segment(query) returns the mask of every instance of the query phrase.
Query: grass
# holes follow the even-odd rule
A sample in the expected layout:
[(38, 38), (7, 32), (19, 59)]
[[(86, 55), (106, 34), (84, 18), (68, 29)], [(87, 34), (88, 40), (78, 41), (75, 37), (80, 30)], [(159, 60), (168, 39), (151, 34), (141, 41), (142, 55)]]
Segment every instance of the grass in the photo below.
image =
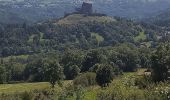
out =
[[(84, 89), (83, 97), (82, 100), (96, 100), (97, 95), (97, 91), (101, 89), (97, 86), (91, 86), (93, 87), (88, 87)], [(66, 99), (68, 100), (75, 100), (76, 99), (75, 95), (74, 97), (70, 97)]]
[[(20, 93), (27, 91), (28, 92), (35, 90), (39, 90), (48, 89), (50, 88), (50, 84), (47, 82), (38, 82), (36, 83), (25, 83), (11, 84), (0, 84), (0, 94), (4, 93), (7, 94), (11, 94), (16, 92), (17, 93), (21, 92)], [(64, 81), (63, 84), (63, 86), (67, 86), (66, 85), (72, 82), (70, 81)], [(57, 84), (55, 87), (55, 91), (56, 90), (60, 91), (61, 90), (61, 86), (60, 88)]]
[(10, 56), (2, 58), (5, 62), (7, 62), (11, 59), (16, 59), (14, 58), (22, 59), (26, 59), (30, 56), (28, 55), (20, 55), (16, 56)]
[[(38, 90), (50, 88), (50, 84), (47, 82), (40, 82), (36, 83), (26, 83), (10, 84), (0, 84), (0, 94), (3, 93), (12, 93), (19, 92), (32, 91), (36, 89)], [(85, 90), (85, 100), (95, 100), (97, 92), (100, 88), (98, 86), (95, 86), (87, 88)], [(126, 79), (126, 77), (129, 77), (137, 75), (137, 74), (133, 72), (134, 73), (126, 73), (120, 78), (114, 79), (117, 80), (121, 81)], [(65, 86), (72, 82), (73, 81), (64, 81), (64, 86)], [(143, 69), (142, 69), (137, 72), (142, 72), (145, 70)], [(57, 87), (56, 85), (56, 89), (59, 89), (58, 85)]]
[(143, 42), (141, 46), (145, 46), (149, 48), (150, 47), (152, 46), (152, 42), (150, 41), (148, 42)]
[(60, 20), (59, 20), (57, 24), (77, 24), (83, 22), (90, 22), (94, 21), (101, 22), (111, 22), (116, 20), (112, 18), (107, 16), (100, 16), (102, 17), (96, 16), (84, 16), (81, 14), (73, 14), (71, 15), (70, 15)]
[(44, 38), (43, 40), (44, 33), (40, 33), (40, 42), (44, 42), (45, 40)]
[(5, 93), (10, 94), (8, 93), (22, 92), (29, 91), (27, 92), (37, 89), (37, 90), (42, 89), (49, 88), (50, 84), (49, 86), (49, 83), (45, 82), (42, 82), (38, 83), (26, 83), (12, 84), (1, 84), (0, 87), (0, 93)]
[(33, 43), (33, 38), (37, 35), (34, 34), (30, 36), (28, 42), (29, 43)]
[(137, 41), (146, 40), (146, 38), (147, 38), (145, 33), (144, 32), (140, 32), (139, 35), (134, 38), (134, 41), (137, 42)]
[[(29, 40), (27, 42), (31, 44), (32, 42), (33, 44), (33, 38), (39, 34), (32, 34), (29, 38)], [(44, 33), (40, 33), (40, 42), (44, 42), (46, 40), (44, 39), (43, 38)]]
[(96, 100), (97, 93), (97, 89), (98, 90), (100, 89), (96, 87), (91, 87), (90, 89), (85, 92), (84, 96), (84, 100)]
[(96, 38), (96, 39), (98, 43), (99, 46), (99, 43), (104, 41), (104, 38), (100, 35), (97, 33), (91, 33), (91, 36)]
[[(144, 100), (140, 98), (144, 98), (144, 97), (146, 90), (141, 89), (139, 88), (134, 84), (135, 82), (136, 77), (140, 77), (139, 76), (138, 74), (142, 73), (147, 69), (140, 69), (136, 72), (131, 72), (125, 73), (121, 76), (114, 78), (113, 82), (111, 83), (109, 87), (103, 88), (103, 89), (98, 86), (94, 86), (83, 88), (83, 99), (81, 100), (95, 100), (97, 99), (97, 95), (107, 96), (114, 95), (117, 99), (118, 100), (122, 100), (122, 98), (129, 100), (130, 97), (131, 99), (131, 96), (137, 97), (137, 99), (135, 100)], [(8, 93), (6, 94), (18, 92), (32, 91), (36, 89), (38, 90), (47, 89), (50, 87), (49, 83), (45, 82), (42, 82), (38, 83), (28, 83), (10, 84), (4, 84), (0, 85), (0, 94), (3, 93)], [(64, 81), (64, 83), (63, 87), (68, 86), (73, 82), (71, 81)], [(75, 100), (76, 98), (75, 94), (74, 96), (69, 97), (64, 100)], [(57, 86), (56, 85), (55, 90), (61, 92), (63, 88)], [(168, 86), (166, 85), (165, 85), (166, 87)], [(102, 94), (99, 94), (100, 93)]]

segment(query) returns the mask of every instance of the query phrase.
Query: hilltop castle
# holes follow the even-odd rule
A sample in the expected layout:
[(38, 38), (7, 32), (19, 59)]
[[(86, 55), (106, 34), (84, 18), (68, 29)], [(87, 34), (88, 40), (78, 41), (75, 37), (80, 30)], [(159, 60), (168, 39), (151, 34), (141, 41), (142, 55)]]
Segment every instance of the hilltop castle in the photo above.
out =
[(92, 3), (83, 2), (81, 10), (81, 13), (86, 14), (92, 14), (93, 12), (93, 8)]
[(94, 13), (93, 11), (93, 7), (92, 3), (88, 2), (83, 2), (82, 6), (79, 8), (75, 8), (76, 11), (72, 13), (65, 13), (64, 17), (66, 17), (72, 14), (84, 14), (86, 16), (106, 16), (106, 14), (98, 13), (97, 13), (96, 9)]
[(92, 14), (93, 12), (93, 7), (92, 3), (87, 2), (83, 2), (82, 7), (80, 8), (76, 8), (76, 10), (78, 13), (85, 14)]

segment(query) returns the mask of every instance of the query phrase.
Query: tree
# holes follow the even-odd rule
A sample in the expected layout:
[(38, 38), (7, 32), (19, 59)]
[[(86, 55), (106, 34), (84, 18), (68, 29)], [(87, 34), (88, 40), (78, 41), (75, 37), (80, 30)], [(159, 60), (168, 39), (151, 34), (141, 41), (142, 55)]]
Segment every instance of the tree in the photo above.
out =
[(164, 44), (160, 45), (157, 49), (156, 52), (154, 52), (151, 58), (152, 62), (152, 71), (153, 69), (152, 74), (153, 79), (155, 82), (164, 81), (168, 79), (168, 69), (170, 69), (169, 65), (170, 67), (170, 44), (165, 44), (163, 45)]
[(64, 73), (66, 77), (66, 78), (70, 80), (75, 78), (77, 75), (78, 77), (78, 75), (80, 72), (80, 68), (76, 65), (69, 65), (64, 68)]
[(11, 67), (11, 72), (12, 80), (14, 81), (18, 81), (23, 80), (23, 76), (24, 68), (25, 68), (23, 64), (17, 63), (13, 63), (12, 67), (11, 65), (12, 69)]
[(6, 82), (6, 71), (4, 66), (2, 65), (0, 65), (0, 84)]
[(82, 55), (81, 51), (72, 50), (74, 51), (69, 50), (65, 52), (62, 57), (60, 62), (62, 65), (63, 67), (64, 65), (64, 73), (66, 77), (66, 79), (70, 79), (69, 80), (74, 78), (79, 74), (81, 66), (82, 66), (83, 58), (83, 53)]
[(110, 65), (105, 64), (101, 64), (99, 69), (97, 70), (96, 77), (96, 82), (102, 87), (108, 86), (109, 82), (110, 84), (113, 79), (113, 75), (114, 75), (112, 66)]
[(123, 44), (119, 46), (114, 48), (114, 49), (110, 55), (110, 57), (109, 57), (111, 61), (115, 63), (115, 64), (119, 66), (120, 69), (126, 72), (129, 72), (136, 71), (137, 67), (137, 64), (140, 64), (140, 60), (139, 58), (137, 49), (129, 44)]
[(60, 84), (60, 80), (64, 79), (63, 67), (61, 66), (60, 65), (58, 62), (54, 61), (49, 61), (49, 62), (45, 64), (45, 65), (47, 69), (45, 71), (45, 76), (47, 80), (48, 80), (52, 87), (53, 89), (55, 87), (56, 81), (59, 85)]
[(30, 82), (35, 81), (41, 82), (42, 81), (46, 81), (45, 78), (45, 72), (44, 72), (48, 66), (44, 65), (48, 62), (46, 60), (40, 59), (34, 59), (34, 61), (27, 64), (25, 70), (24, 69), (24, 74), (25, 80), (32, 81)]
[(140, 63), (141, 67), (144, 68), (150, 68), (151, 66), (151, 58), (150, 60), (151, 56), (151, 49), (146, 47), (140, 47), (138, 51), (139, 51)]
[(105, 62), (107, 58), (106, 59), (105, 55), (101, 54), (103, 53), (99, 51), (101, 50), (91, 50), (90, 53), (89, 51), (85, 57), (85, 61), (83, 63), (82, 69), (81, 70), (82, 72), (89, 71), (89, 69), (95, 65), (95, 64), (100, 63), (104, 63)]

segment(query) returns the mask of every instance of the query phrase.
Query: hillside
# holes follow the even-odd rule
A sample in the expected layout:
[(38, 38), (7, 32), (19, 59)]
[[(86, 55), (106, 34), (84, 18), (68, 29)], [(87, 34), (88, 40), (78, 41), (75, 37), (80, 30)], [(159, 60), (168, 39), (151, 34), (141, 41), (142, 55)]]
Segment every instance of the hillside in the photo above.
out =
[(61, 24), (59, 25), (64, 24), (78, 24), (82, 23), (93, 22), (93, 21), (101, 23), (102, 22), (112, 22), (116, 20), (112, 18), (107, 16), (87, 16), (80, 14), (72, 14), (74, 15), (70, 15), (64, 18), (59, 20), (57, 23), (57, 24)]
[(87, 49), (108, 46), (112, 46), (116, 45), (120, 43), (131, 43), (137, 46), (141, 46), (142, 45), (152, 47), (157, 44), (158, 40), (157, 36), (161, 37), (161, 34), (160, 34), (162, 30), (158, 27), (137, 23), (130, 20), (122, 19), (124, 18), (114, 17), (114, 18), (106, 16), (86, 16), (79, 14), (71, 14), (71, 15), (63, 17), (64, 18), (50, 20), (48, 21), (38, 23), (30, 26), (26, 24), (20, 25), (5, 25), (0, 27), (0, 31), (2, 31), (0, 35), (4, 37), (0, 37), (1, 44), (0, 42), (1, 50), (0, 48), (1, 56), (17, 55), (37, 53), (51, 51), (61, 51), (67, 48)]

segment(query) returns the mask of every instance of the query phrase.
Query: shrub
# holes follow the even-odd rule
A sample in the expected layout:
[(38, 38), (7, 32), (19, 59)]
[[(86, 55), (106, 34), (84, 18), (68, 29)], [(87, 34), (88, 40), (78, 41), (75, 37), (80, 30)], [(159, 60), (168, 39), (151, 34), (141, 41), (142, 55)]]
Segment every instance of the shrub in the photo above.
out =
[(87, 72), (87, 73), (82, 74), (73, 80), (73, 84), (76, 86), (80, 85), (84, 87), (95, 85), (96, 83), (95, 78), (96, 80), (96, 74), (91, 72)]
[(145, 99), (148, 100), (170, 100), (170, 84), (165, 82), (163, 83), (164, 82), (160, 82), (162, 83), (154, 84), (154, 86), (147, 91), (145, 91)]
[(144, 96), (142, 91), (133, 87), (128, 87), (124, 85), (121, 85), (121, 83), (119, 84), (117, 83), (113, 85), (112, 86), (102, 90), (98, 92), (97, 96), (97, 100), (143, 100)]
[(33, 94), (29, 92), (25, 92), (21, 94), (21, 99), (24, 100), (32, 100), (33, 98)]
[(64, 87), (64, 90), (63, 88), (59, 96), (59, 100), (64, 100), (69, 97), (73, 97), (74, 95), (75, 89), (72, 83), (69, 83), (68, 85)]
[(150, 76), (140, 76), (142, 77), (137, 77), (135, 80), (135, 85), (139, 87), (141, 89), (149, 88), (152, 83), (152, 80)]

